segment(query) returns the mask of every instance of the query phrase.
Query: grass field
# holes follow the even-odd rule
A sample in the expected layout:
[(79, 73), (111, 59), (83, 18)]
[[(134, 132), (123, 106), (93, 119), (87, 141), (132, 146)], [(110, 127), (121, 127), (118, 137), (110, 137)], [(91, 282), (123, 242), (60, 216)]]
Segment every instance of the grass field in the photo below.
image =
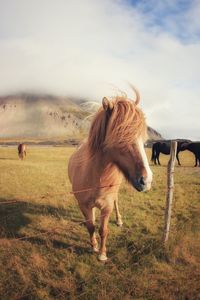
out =
[[(96, 255), (91, 252), (87, 231), (82, 222), (83, 218), (78, 208), (74, 197), (69, 193), (71, 189), (67, 175), (67, 162), (74, 148), (54, 147), (29, 147), (26, 160), (22, 161), (18, 160), (16, 148), (1, 147), (0, 153), (0, 208), (0, 299), (104, 299), (167, 299), (200, 299), (200, 168), (193, 168), (195, 158), (188, 152), (181, 153), (180, 157), (183, 167), (175, 167), (175, 187), (171, 230), (168, 244), (165, 249), (162, 245), (166, 188), (166, 166), (169, 156), (161, 156), (162, 167), (152, 166), (154, 177), (152, 190), (147, 193), (139, 193), (124, 182), (120, 190), (119, 204), (124, 224), (122, 228), (118, 228), (115, 224), (115, 216), (113, 212), (110, 222), (110, 234), (108, 240), (108, 254), (110, 258), (106, 264), (99, 263)], [(151, 150), (147, 150), (149, 158)]]

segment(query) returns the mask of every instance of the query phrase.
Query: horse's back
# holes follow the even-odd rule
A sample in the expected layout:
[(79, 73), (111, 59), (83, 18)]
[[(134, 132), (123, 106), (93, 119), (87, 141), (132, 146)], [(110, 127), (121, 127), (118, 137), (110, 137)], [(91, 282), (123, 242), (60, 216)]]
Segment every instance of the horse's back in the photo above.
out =
[(161, 152), (162, 153), (167, 155), (170, 154), (170, 148), (169, 144), (168, 144), (164, 142), (157, 142), (155, 148), (156, 148), (156, 152), (159, 153)]
[(164, 142), (157, 142), (153, 144), (152, 150), (153, 152), (158, 154), (158, 153), (162, 152), (161, 153), (165, 154), (169, 154), (170, 152), (170, 148), (169, 144), (168, 144)]
[(79, 176), (79, 174), (84, 175), (85, 161), (87, 160), (86, 153), (86, 148), (85, 144), (82, 144), (71, 156), (69, 159), (68, 166), (68, 175), (71, 183), (74, 184), (74, 183)]

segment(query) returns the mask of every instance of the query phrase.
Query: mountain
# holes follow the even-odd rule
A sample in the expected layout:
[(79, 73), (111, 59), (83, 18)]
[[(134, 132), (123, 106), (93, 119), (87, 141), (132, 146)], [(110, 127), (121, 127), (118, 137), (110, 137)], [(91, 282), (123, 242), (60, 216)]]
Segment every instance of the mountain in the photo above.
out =
[[(91, 120), (90, 115), (98, 109), (99, 104), (80, 99), (76, 99), (64, 97), (58, 97), (50, 95), (19, 94), (18, 94), (15, 95), (0, 97), (0, 138), (54, 138), (58, 137), (68, 139), (80, 139), (88, 133)], [(156, 131), (150, 127), (148, 129), (149, 139), (153, 140), (162, 139), (162, 136)]]
[(30, 138), (71, 137), (78, 136), (89, 128), (90, 122), (84, 119), (90, 114), (88, 112), (81, 108), (80, 104), (67, 98), (61, 97), (57, 97), (46, 95), (36, 95), (23, 94), (4, 97), (0, 97), (0, 138), (12, 138), (19, 137)]
[(148, 139), (154, 141), (159, 140), (163, 140), (163, 138), (161, 134), (159, 133), (154, 129), (149, 126), (148, 127)]

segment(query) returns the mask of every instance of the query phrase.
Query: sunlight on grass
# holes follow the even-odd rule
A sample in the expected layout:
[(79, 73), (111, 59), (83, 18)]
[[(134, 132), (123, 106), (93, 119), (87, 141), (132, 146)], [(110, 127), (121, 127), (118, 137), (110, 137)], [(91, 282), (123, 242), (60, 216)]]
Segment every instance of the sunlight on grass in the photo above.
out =
[[(26, 160), (20, 162), (15, 148), (0, 147), (0, 202), (9, 201), (17, 201), (9, 204), (0, 204), (0, 299), (7, 299), (85, 299), (196, 299), (200, 298), (199, 284), (200, 280), (200, 182), (200, 168), (193, 168), (194, 158), (190, 152), (180, 153), (181, 167), (175, 167), (175, 185), (170, 237), (168, 245), (164, 248), (161, 241), (163, 232), (166, 189), (166, 167), (169, 156), (161, 156), (161, 166), (151, 166), (153, 173), (153, 187), (148, 193), (138, 193), (124, 181), (119, 193), (119, 205), (124, 224), (122, 228), (118, 228), (115, 223), (115, 213), (112, 214), (110, 222), (110, 233), (107, 246), (110, 259), (105, 265), (98, 262), (97, 257), (91, 252), (88, 235), (83, 223), (83, 219), (74, 197), (70, 194), (71, 188), (67, 174), (67, 162), (75, 148), (57, 147), (33, 147), (29, 146)], [(147, 148), (147, 152), (149, 159), (151, 150)], [(97, 231), (99, 226), (97, 221)]]

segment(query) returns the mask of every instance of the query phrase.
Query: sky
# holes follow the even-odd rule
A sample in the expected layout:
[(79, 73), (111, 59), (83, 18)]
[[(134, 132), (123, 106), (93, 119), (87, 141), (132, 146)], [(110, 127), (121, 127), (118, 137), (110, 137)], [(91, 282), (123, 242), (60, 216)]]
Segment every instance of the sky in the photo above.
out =
[(200, 0), (60, 0), (0, 0), (0, 95), (22, 92), (46, 93), (77, 97), (99, 102), (105, 96), (113, 96), (119, 93), (118, 89), (126, 92), (129, 97), (134, 97), (132, 92), (127, 83), (131, 83), (139, 90), (141, 97), (140, 105), (146, 115), (147, 123), (162, 134), (166, 138), (188, 138), (194, 140), (200, 140), (200, 15)]

